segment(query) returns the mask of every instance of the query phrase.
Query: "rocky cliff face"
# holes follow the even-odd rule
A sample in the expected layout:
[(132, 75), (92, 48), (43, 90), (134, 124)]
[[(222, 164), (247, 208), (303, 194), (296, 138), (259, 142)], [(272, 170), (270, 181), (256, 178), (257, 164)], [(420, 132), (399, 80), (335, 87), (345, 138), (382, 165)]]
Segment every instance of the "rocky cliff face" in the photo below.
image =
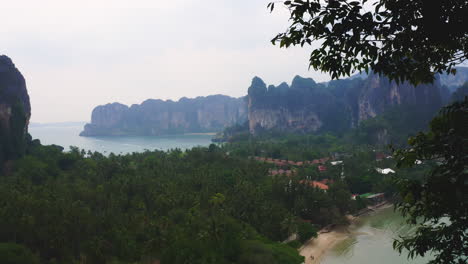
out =
[(291, 111), (282, 107), (274, 110), (263, 109), (259, 109), (255, 110), (249, 112), (249, 128), (252, 134), (259, 130), (270, 130), (275, 129), (287, 131), (301, 130), (304, 131), (316, 131), (322, 126), (322, 122), (316, 113), (305, 110), (299, 111)]
[(236, 98), (220, 95), (198, 97), (193, 99), (183, 98), (176, 102), (170, 100), (166, 101), (150, 99), (145, 101), (139, 105), (133, 105), (130, 107), (117, 103), (109, 104), (97, 107), (93, 110), (91, 123), (86, 125), (84, 131), (79, 135), (84, 136), (115, 135), (157, 135), (179, 133), (210, 132), (219, 131), (228, 126), (229, 126), (247, 121), (247, 105), (243, 98)]
[(316, 131), (323, 125), (321, 119), (314, 110), (314, 105), (303, 102), (304, 95), (309, 93), (311, 89), (315, 89), (316, 83), (311, 79), (306, 79), (296, 75), (290, 88), (285, 82), (277, 87), (271, 85), (267, 88), (265, 83), (260, 78), (256, 77), (252, 80), (252, 84), (248, 90), (248, 112), (249, 128), (250, 132), (254, 134), (259, 131), (266, 130), (292, 131), (300, 129), (304, 131)]
[(376, 74), (371, 74), (362, 78), (356, 78), (336, 81), (332, 81), (326, 84), (317, 84), (313, 80), (295, 76), (290, 88), (284, 83), (277, 87), (271, 85), (267, 88), (265, 83), (259, 78), (255, 77), (248, 91), (249, 127), (251, 133), (255, 134), (263, 130), (293, 131), (298, 132), (328, 131), (339, 132), (357, 126), (360, 122), (376, 116), (395, 106), (410, 105), (433, 111), (441, 107), (448, 96), (448, 91), (441, 86), (438, 78), (434, 84), (415, 87), (407, 83), (398, 84)]
[(31, 108), (29, 98), (26, 87), (25, 79), (13, 63), (9, 57), (2, 55), (0, 58), (0, 168), (5, 161), (19, 157), (25, 151), (26, 145), (28, 123), (31, 115)]
[(374, 117), (384, 112), (385, 110), (398, 105), (415, 105), (429, 109), (436, 109), (442, 106), (446, 97), (448, 99), (448, 91), (443, 89), (440, 84), (440, 80), (437, 78), (433, 84), (425, 84), (415, 87), (407, 82), (399, 84), (393, 81), (391, 83), (388, 78), (380, 76), (376, 74), (372, 74), (365, 80), (357, 102), (358, 106), (358, 122)]
[(149, 99), (138, 105), (127, 106), (117, 103), (97, 107), (93, 110), (91, 123), (85, 126), (82, 136), (116, 135), (156, 135), (177, 133), (221, 131), (226, 127), (248, 121), (249, 130), (253, 134), (266, 130), (274, 130), (286, 132), (343, 132), (358, 125), (363, 121), (381, 114), (388, 110), (397, 106), (416, 106), (427, 112), (434, 112), (449, 99), (449, 91), (440, 84), (441, 77), (432, 85), (420, 85), (416, 88), (407, 83), (398, 84), (378, 75), (372, 74), (359, 75), (359, 78), (352, 78), (324, 83), (317, 83), (313, 80), (296, 76), (290, 86), (285, 83), (275, 86), (268, 86), (258, 77), (253, 78), (247, 97), (240, 99), (219, 95), (191, 99), (183, 98), (177, 102)]
[(440, 77), (440, 83), (444, 86), (445, 86), (452, 92), (454, 92), (457, 88), (461, 86), (466, 82), (468, 82), (468, 67), (456, 67), (456, 73), (455, 75), (449, 74), (451, 75), (445, 74), (441, 74)]

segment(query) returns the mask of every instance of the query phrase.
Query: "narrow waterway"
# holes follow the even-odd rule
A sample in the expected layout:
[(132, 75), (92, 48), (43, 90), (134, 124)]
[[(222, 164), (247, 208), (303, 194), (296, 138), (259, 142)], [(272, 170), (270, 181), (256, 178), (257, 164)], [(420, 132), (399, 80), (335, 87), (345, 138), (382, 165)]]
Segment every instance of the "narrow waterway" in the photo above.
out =
[(372, 264), (376, 263), (381, 264), (422, 264), (428, 262), (429, 257), (411, 259), (407, 259), (406, 252), (400, 255), (392, 247), (393, 240), (400, 235), (405, 235), (412, 231), (412, 227), (408, 226), (405, 222), (402, 216), (395, 212), (391, 206), (380, 210), (372, 214), (360, 217), (350, 228), (350, 237), (338, 243), (334, 248), (327, 252), (326, 256), (322, 260), (321, 264)]

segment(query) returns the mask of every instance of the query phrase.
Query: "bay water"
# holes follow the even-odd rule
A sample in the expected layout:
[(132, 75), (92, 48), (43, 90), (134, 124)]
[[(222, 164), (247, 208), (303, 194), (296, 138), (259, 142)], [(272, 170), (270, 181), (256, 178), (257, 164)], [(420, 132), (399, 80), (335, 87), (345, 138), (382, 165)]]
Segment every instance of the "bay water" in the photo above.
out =
[(78, 121), (73, 123), (43, 124), (31, 124), (29, 127), (29, 132), (34, 139), (39, 139), (43, 145), (49, 145), (53, 144), (63, 146), (67, 151), (71, 145), (81, 149), (100, 152), (104, 154), (114, 153), (115, 154), (123, 154), (135, 152), (141, 152), (147, 150), (167, 150), (176, 148), (183, 149), (188, 149), (197, 146), (208, 146), (211, 142), (212, 134), (187, 134), (160, 136), (121, 136), (117, 137), (113, 136), (85, 137), (78, 136), (83, 129), (84, 123)]

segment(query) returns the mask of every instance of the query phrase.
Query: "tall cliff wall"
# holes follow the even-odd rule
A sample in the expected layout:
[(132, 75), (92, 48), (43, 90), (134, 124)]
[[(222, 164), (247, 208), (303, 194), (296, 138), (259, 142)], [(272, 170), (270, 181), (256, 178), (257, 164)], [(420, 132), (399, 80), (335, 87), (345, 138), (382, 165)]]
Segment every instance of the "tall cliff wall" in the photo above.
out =
[(2, 55), (0, 58), (0, 167), (2, 167), (5, 161), (11, 160), (17, 158), (23, 154), (26, 148), (27, 132), (28, 125), (31, 114), (31, 108), (25, 80), (23, 76), (15, 66), (9, 57)]
[(254, 78), (248, 91), (249, 127), (251, 133), (255, 134), (263, 130), (293, 131), (300, 132), (328, 131), (339, 132), (357, 126), (360, 122), (376, 116), (395, 106), (406, 105), (417, 106), (430, 112), (434, 112), (443, 105), (448, 95), (448, 90), (440, 85), (439, 78), (433, 84), (414, 87), (408, 83), (399, 84), (391, 82), (386, 78), (373, 73), (363, 78), (355, 78), (330, 82), (325, 84), (318, 84), (311, 79), (306, 79), (296, 75), (290, 87), (284, 83), (277, 87), (271, 85), (267, 88), (266, 84), (258, 77)]
[(166, 101), (151, 99), (145, 101), (139, 105), (133, 105), (129, 107), (123, 104), (115, 103), (96, 107), (92, 113), (91, 123), (86, 125), (83, 132), (79, 135), (84, 136), (117, 135), (157, 135), (177, 133), (212, 132), (220, 131), (225, 127), (244, 122), (247, 120), (247, 105), (243, 98), (236, 98), (220, 95), (212, 95), (214, 96), (198, 97), (193, 99), (183, 98), (176, 102), (170, 100)]
[(404, 83), (398, 84), (394, 81), (390, 82), (388, 78), (380, 76), (376, 74), (371, 74), (364, 82), (357, 102), (358, 106), (358, 122), (377, 116), (393, 106), (402, 105), (413, 105), (433, 111), (441, 107), (444, 103), (450, 92), (441, 86), (439, 78), (437, 78), (433, 84), (423, 84), (416, 87), (406, 82)]
[[(331, 81), (327, 83), (317, 83), (311, 79), (296, 76), (290, 84), (284, 83), (277, 86), (268, 86), (258, 77), (253, 78), (247, 97), (238, 99), (221, 95), (217, 95), (192, 99), (182, 98), (178, 102), (149, 99), (138, 105), (128, 106), (116, 103), (96, 107), (93, 111), (91, 123), (85, 126), (82, 136), (116, 135), (156, 135), (177, 133), (221, 131), (226, 127), (248, 121), (249, 130), (253, 134), (266, 130), (273, 130), (289, 132), (343, 132), (358, 125), (363, 121), (381, 114), (390, 109), (399, 106), (408, 106), (417, 107), (429, 116), (449, 100), (449, 92), (446, 87), (447, 78), (438, 77), (434, 84), (415, 87), (407, 83), (398, 84), (378, 75), (372, 73), (361, 74), (356, 78)], [(465, 80), (468, 75), (455, 78), (459, 82)]]

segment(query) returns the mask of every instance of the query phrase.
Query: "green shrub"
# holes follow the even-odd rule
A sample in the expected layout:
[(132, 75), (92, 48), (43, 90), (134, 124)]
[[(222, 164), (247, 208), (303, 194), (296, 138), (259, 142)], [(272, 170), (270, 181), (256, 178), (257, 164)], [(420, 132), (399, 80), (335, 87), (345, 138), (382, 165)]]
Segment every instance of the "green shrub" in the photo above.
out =
[(21, 245), (12, 243), (0, 243), (0, 263), (5, 264), (39, 264), (39, 260), (37, 256), (36, 256), (27, 248)]
[(298, 225), (298, 231), (299, 241), (303, 243), (313, 237), (317, 237), (317, 228), (313, 225), (309, 223), (303, 222)]
[(293, 248), (297, 249), (301, 247), (302, 245), (302, 243), (297, 240), (293, 240), (293, 241), (288, 242), (287, 245)]

